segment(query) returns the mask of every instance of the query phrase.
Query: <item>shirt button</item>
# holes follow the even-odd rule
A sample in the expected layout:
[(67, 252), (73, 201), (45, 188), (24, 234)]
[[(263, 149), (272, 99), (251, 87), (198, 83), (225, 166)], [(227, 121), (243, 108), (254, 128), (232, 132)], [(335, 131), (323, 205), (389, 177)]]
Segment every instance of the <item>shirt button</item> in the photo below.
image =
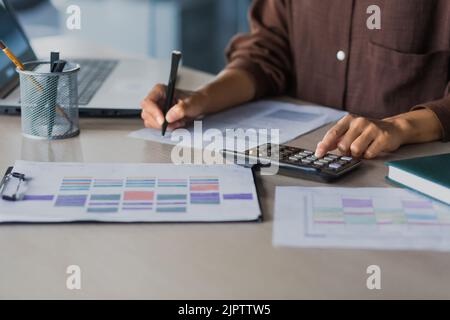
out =
[(346, 53), (343, 51), (341, 50), (337, 52), (336, 56), (339, 61), (344, 61), (346, 58)]

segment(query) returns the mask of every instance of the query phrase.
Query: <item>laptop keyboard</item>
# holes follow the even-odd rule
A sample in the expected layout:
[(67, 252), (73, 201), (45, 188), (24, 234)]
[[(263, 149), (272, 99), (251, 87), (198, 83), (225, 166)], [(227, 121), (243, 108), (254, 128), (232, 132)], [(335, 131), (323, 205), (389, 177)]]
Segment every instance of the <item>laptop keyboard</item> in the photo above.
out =
[(80, 64), (81, 68), (78, 75), (78, 87), (79, 105), (85, 105), (89, 104), (91, 100), (96, 93), (102, 85), (118, 64), (119, 60), (106, 60), (84, 59), (78, 59), (76, 63)]

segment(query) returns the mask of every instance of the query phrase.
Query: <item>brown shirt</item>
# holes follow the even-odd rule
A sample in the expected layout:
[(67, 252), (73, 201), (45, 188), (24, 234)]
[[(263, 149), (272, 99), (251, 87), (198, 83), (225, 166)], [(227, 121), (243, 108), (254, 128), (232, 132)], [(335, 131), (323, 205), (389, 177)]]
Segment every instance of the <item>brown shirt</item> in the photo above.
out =
[[(257, 86), (256, 98), (285, 94), (289, 94), (300, 99), (345, 110), (366, 117), (383, 118), (423, 107), (433, 110), (441, 122), (445, 141), (450, 140), (450, 0), (254, 0), (250, 13), (251, 32), (234, 38), (227, 49), (228, 67), (244, 69), (254, 76)], [(378, 5), (381, 10), (381, 29), (370, 30), (367, 26), (368, 15), (367, 8), (371, 5)]]

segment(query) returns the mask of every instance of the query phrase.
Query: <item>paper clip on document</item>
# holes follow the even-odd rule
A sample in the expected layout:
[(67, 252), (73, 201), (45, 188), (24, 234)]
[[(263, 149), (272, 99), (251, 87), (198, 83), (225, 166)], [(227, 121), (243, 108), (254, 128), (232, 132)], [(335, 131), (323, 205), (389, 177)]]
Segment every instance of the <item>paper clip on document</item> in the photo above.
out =
[(18, 201), (23, 199), (26, 188), (26, 183), (27, 181), (24, 174), (19, 173), (15, 172), (11, 172), (9, 169), (8, 171), (2, 180), (0, 184), (0, 195), (3, 200), (10, 201)]

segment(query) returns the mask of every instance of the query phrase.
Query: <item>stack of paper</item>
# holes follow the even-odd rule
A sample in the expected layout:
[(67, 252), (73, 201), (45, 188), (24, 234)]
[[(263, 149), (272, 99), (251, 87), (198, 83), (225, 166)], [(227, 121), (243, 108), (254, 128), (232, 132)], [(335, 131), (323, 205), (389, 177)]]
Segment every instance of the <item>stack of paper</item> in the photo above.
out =
[(450, 207), (407, 190), (402, 189), (368, 188), (351, 189), (345, 188), (315, 188), (293, 187), (278, 187), (276, 191), (275, 221), (273, 239), (275, 245), (285, 246), (314, 247), (362, 248), (381, 249), (423, 249), (445, 251), (450, 251)]

